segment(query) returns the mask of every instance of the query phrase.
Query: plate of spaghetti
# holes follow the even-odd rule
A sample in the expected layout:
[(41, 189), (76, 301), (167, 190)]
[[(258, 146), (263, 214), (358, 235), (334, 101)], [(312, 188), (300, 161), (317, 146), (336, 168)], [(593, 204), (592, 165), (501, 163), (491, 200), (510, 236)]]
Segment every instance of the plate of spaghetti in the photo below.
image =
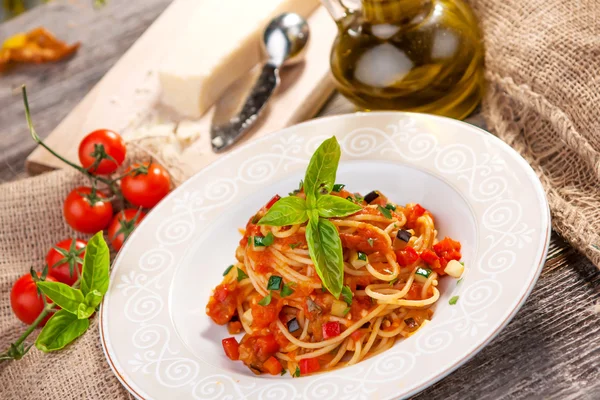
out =
[(100, 313), (100, 332), (107, 360), (121, 382), (137, 398), (259, 399), (274, 398), (388, 399), (409, 396), (438, 381), (473, 356), (509, 322), (533, 288), (545, 260), (550, 232), (549, 209), (541, 184), (527, 163), (512, 149), (488, 133), (459, 121), (419, 114), (384, 112), (347, 115), (310, 121), (251, 142), (226, 155), (185, 182), (154, 209), (131, 236), (115, 260), (110, 287)]

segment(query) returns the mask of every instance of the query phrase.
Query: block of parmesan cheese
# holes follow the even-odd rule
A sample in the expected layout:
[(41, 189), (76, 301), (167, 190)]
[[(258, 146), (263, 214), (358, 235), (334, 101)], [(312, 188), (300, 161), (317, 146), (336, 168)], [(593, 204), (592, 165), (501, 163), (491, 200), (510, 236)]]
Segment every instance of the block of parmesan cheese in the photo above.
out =
[(283, 12), (295, 12), (306, 17), (318, 6), (319, 0), (201, 0), (195, 9), (186, 27), (183, 27), (173, 43), (173, 47), (159, 68), (159, 75), (161, 86), (161, 102), (184, 117), (198, 118), (214, 104), (228, 86), (263, 59), (261, 48), (262, 32), (271, 19)]

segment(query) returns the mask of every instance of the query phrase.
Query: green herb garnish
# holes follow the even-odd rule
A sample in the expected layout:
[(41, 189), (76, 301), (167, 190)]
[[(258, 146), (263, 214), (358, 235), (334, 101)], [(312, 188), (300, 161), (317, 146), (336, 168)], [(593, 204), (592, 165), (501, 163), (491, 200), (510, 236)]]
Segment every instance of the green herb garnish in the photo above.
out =
[(368, 238), (367, 241), (371, 248), (372, 246), (373, 248), (374, 240), (375, 239), (369, 238)]
[(399, 279), (397, 278), (395, 278), (389, 282), (390, 287), (391, 286), (395, 285), (395, 283), (397, 283)]
[(289, 296), (294, 293), (294, 290), (290, 288), (291, 284), (291, 283), (289, 284), (284, 284), (282, 288), (281, 287), (280, 295), (282, 298), (285, 297)]
[(267, 306), (271, 303), (272, 297), (270, 291), (269, 294), (259, 301), (258, 304), (262, 306)]
[(378, 205), (377, 208), (385, 218), (390, 219), (392, 219), (392, 216), (390, 210), (381, 206), (382, 205)]
[(263, 247), (270, 246), (274, 241), (274, 236), (272, 232), (268, 232), (268, 234), (267, 235), (263, 237), (259, 236), (254, 236), (253, 238), (255, 248), (256, 247)]
[(231, 265), (223, 272), (223, 276), (226, 276), (234, 266), (235, 265)]
[(332, 190), (334, 192), (340, 192), (345, 186), (345, 184), (334, 184)]
[(282, 277), (274, 275), (273, 275), (269, 278), (267, 286), (267, 290), (280, 290), (282, 282)]
[(295, 377), (300, 377), (300, 371), (299, 367), (296, 367), (296, 369), (292, 376)]
[(451, 305), (455, 305), (457, 302), (459, 298), (459, 296), (452, 296), (454, 297), (450, 298), (449, 303)]
[(343, 286), (342, 290), (341, 291), (342, 299), (350, 306), (352, 303), (353, 294), (351, 290), (348, 286)]
[(351, 310), (350, 306), (349, 308), (348, 306), (344, 311), (342, 315), (345, 317)]
[(244, 279), (248, 278), (248, 276), (243, 270), (238, 267), (237, 270), (237, 281), (239, 282), (243, 280)]
[(285, 226), (308, 222), (306, 229), (306, 236), (309, 253), (318, 274), (325, 288), (337, 298), (341, 295), (343, 283), (343, 258), (341, 241), (336, 227), (326, 218), (341, 217), (353, 214), (361, 210), (360, 206), (349, 201), (329, 194), (333, 189), (341, 152), (340, 147), (334, 136), (322, 143), (312, 156), (306, 171), (303, 186), (306, 199), (293, 196), (282, 198), (273, 205), (258, 223), (260, 225)]
[(387, 203), (385, 207), (385, 208), (389, 210), (394, 211), (396, 210), (396, 206), (390, 203)]
[(358, 253), (357, 251), (357, 259), (363, 261), (367, 261), (367, 255), (364, 253), (359, 251)]
[(286, 374), (286, 370), (284, 369), (282, 369), (281, 374), (280, 372), (281, 376), (284, 376)]
[(292, 249), (294, 249), (299, 246), (303, 244), (299, 242), (297, 243), (289, 244), (289, 247)]

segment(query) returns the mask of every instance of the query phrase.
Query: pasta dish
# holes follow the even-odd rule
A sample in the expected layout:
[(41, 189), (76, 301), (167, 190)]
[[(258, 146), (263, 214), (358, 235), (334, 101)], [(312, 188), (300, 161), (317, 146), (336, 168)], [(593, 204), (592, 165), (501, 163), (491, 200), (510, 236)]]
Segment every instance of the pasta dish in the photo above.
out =
[(438, 282), (445, 276), (459, 278), (463, 272), (460, 243), (449, 238), (438, 241), (434, 216), (418, 204), (398, 205), (376, 190), (362, 196), (334, 182), (339, 156), (339, 146), (334, 137), (323, 143), (312, 158), (301, 186), (284, 198), (276, 195), (247, 222), (235, 254), (236, 262), (225, 270), (223, 282), (217, 286), (209, 300), (206, 311), (216, 324), (227, 325), (230, 335), (243, 334), (241, 340), (231, 337), (222, 340), (225, 353), (231, 360), (240, 360), (256, 374), (266, 373), (299, 376), (351, 365), (389, 349), (399, 339), (409, 336), (430, 320), (433, 313), (431, 307), (440, 297)]

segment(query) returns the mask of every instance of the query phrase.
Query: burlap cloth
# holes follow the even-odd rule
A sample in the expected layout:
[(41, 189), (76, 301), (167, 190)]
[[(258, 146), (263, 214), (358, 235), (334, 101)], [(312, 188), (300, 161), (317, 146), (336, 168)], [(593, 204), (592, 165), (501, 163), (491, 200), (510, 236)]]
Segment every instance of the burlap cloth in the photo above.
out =
[[(487, 76), (489, 86), (482, 109), (489, 129), (516, 149), (528, 160), (539, 176), (546, 190), (552, 211), (554, 228), (575, 247), (590, 258), (596, 265), (600, 265), (600, 252), (592, 246), (600, 243), (597, 233), (600, 229), (600, 78), (600, 2), (596, 0), (471, 0), (485, 34)], [(15, 279), (31, 266), (41, 267), (46, 250), (56, 241), (74, 234), (62, 221), (62, 201), (81, 178), (72, 172), (60, 171), (30, 179), (0, 186), (0, 347), (5, 349), (25, 328), (11, 313), (8, 294)], [(21, 361), (0, 364), (0, 399), (65, 399), (69, 398), (114, 399), (130, 397), (110, 371), (102, 351), (95, 319), (89, 331), (66, 349), (52, 354), (44, 354), (34, 349)]]

